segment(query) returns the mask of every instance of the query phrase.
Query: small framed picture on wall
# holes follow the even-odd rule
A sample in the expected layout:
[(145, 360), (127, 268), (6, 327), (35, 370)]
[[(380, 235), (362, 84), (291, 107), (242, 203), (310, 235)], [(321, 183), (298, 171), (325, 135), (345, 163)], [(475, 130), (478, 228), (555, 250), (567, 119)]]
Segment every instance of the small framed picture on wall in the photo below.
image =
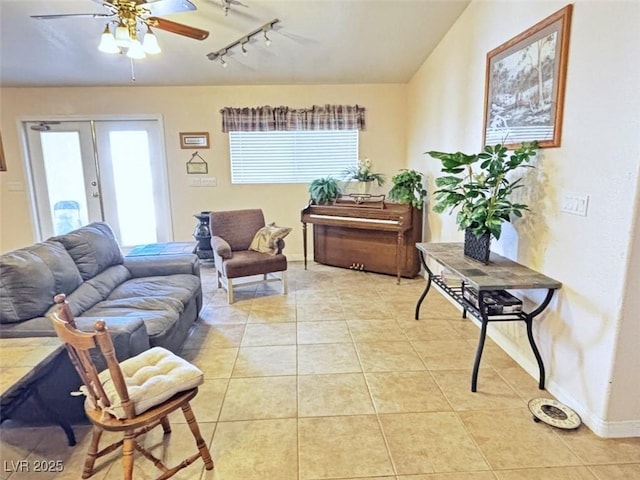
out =
[(209, 132), (179, 132), (180, 140), (180, 147), (183, 149), (206, 149), (210, 148), (209, 137)]

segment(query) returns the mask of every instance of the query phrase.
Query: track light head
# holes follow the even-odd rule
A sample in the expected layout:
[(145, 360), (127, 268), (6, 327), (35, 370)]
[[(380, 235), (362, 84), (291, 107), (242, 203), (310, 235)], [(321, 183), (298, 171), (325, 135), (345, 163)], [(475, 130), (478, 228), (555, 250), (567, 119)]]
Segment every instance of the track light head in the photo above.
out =
[(243, 57), (246, 56), (248, 53), (247, 47), (253, 37), (262, 33), (264, 37), (265, 45), (270, 46), (272, 42), (270, 38), (268, 37), (267, 32), (273, 30), (275, 24), (279, 23), (280, 19), (273, 19), (273, 20), (254, 30), (223, 48), (215, 52), (211, 52), (207, 54), (207, 58), (213, 61), (220, 60), (222, 66), (226, 68), (227, 64), (222, 57), (231, 49), (240, 46)]

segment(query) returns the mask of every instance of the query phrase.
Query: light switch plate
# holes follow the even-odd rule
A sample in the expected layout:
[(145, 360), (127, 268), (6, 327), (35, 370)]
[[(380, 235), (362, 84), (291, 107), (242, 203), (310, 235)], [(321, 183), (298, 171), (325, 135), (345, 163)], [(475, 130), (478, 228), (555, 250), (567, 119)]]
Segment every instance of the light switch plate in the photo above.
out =
[(201, 178), (201, 186), (206, 187), (216, 187), (217, 185), (217, 178), (215, 177), (205, 177)]
[(589, 199), (589, 195), (580, 195), (571, 193), (567, 193), (562, 195), (561, 211), (567, 213), (583, 216), (587, 216), (587, 210)]

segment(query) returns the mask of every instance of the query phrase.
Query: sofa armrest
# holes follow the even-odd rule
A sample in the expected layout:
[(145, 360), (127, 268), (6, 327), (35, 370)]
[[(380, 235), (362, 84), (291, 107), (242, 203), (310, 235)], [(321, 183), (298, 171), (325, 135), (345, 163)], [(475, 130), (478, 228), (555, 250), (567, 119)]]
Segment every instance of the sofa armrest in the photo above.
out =
[(224, 259), (231, 259), (233, 255), (230, 244), (222, 238), (217, 236), (211, 236), (211, 245), (214, 252), (220, 257)]
[(198, 257), (194, 254), (179, 254), (175, 255), (156, 255), (132, 257), (125, 257), (124, 265), (131, 273), (133, 278), (138, 278), (152, 276), (160, 276), (178, 274), (191, 274), (200, 277), (200, 267)]

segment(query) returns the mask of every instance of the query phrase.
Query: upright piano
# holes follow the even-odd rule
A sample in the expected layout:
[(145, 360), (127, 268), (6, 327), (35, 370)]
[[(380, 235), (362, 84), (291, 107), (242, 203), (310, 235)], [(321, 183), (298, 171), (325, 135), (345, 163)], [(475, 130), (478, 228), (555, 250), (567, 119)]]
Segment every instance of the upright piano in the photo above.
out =
[(305, 269), (307, 268), (307, 224), (313, 224), (314, 261), (322, 264), (385, 274), (396, 275), (398, 283), (401, 277), (411, 278), (416, 276), (420, 269), (420, 263), (415, 244), (422, 241), (422, 211), (406, 204), (388, 203), (383, 201), (358, 203), (347, 201), (330, 205), (307, 205), (301, 212)]

